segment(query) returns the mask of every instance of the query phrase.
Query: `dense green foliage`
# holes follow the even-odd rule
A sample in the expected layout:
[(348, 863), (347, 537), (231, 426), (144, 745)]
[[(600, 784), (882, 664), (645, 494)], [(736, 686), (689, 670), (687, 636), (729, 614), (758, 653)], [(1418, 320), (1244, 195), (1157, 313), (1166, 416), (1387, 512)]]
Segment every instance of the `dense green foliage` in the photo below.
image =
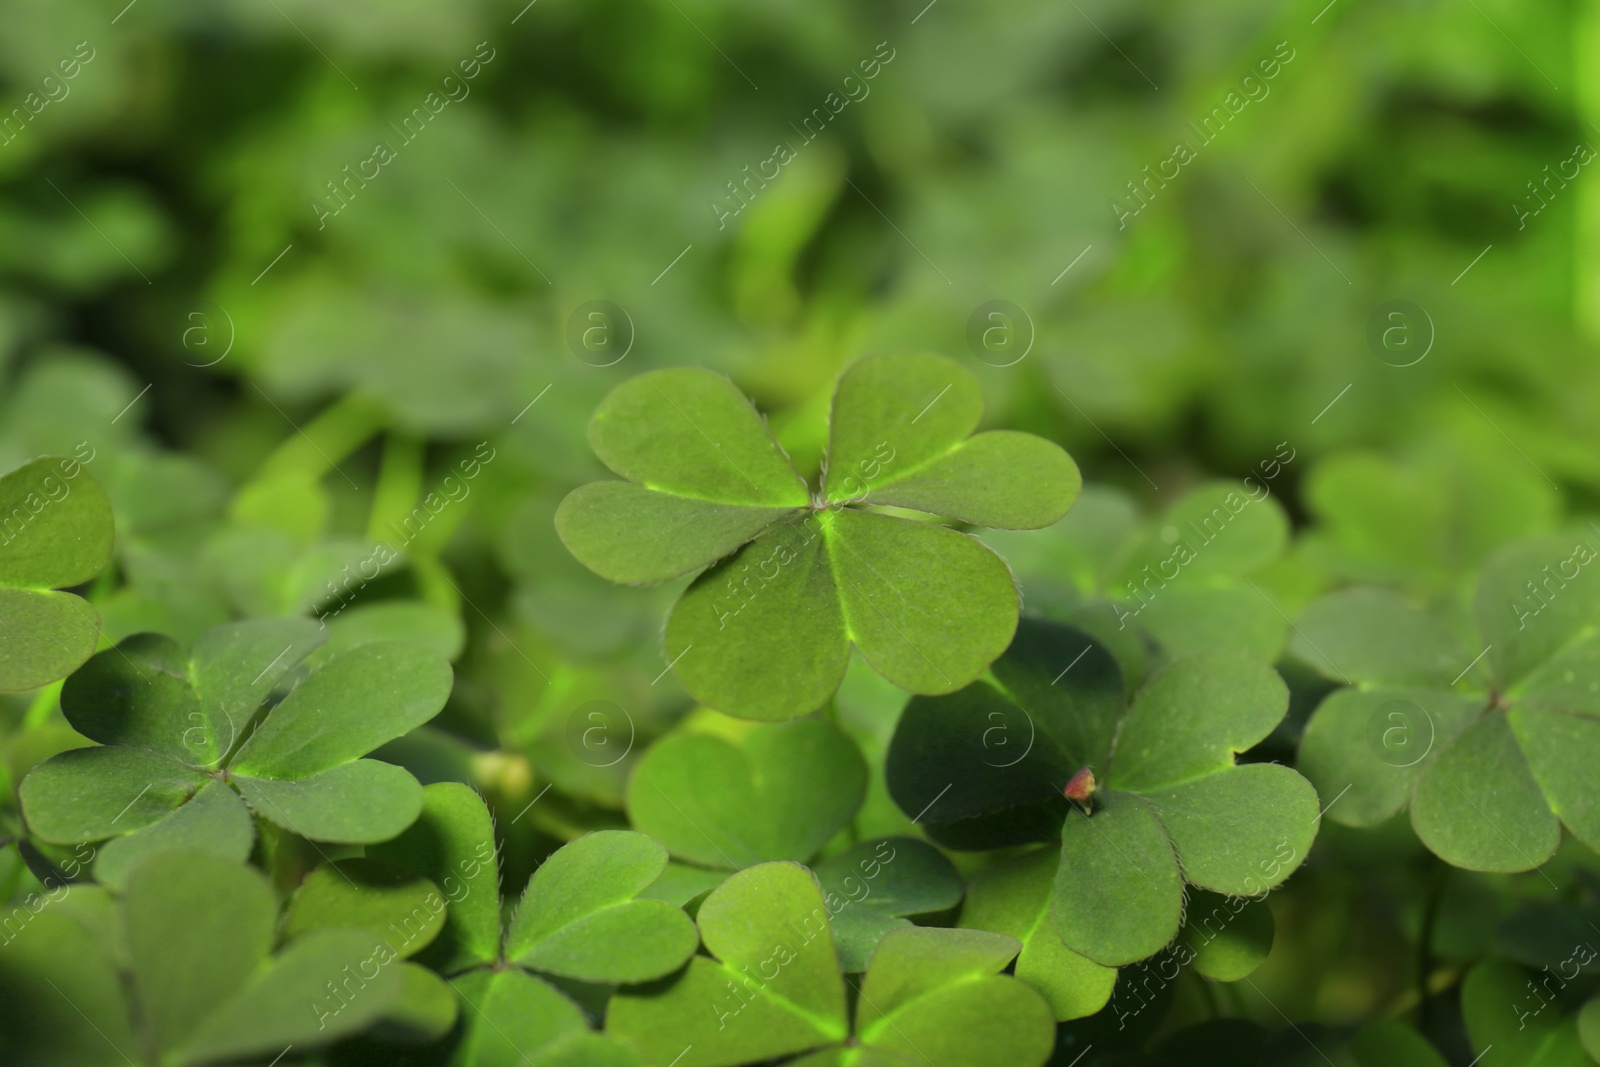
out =
[(0, 21), (0, 998), (0, 1062), (27, 1066), (530, 1067), (1233, 1067), (1583, 1067), (1600, 1061), (1600, 186), (1589, 172), (1600, 130), (1600, 25), (1588, 11), (1486, 0), (1450, 5), (834, 4), (483, 0), (412, 3), (8, 3)]

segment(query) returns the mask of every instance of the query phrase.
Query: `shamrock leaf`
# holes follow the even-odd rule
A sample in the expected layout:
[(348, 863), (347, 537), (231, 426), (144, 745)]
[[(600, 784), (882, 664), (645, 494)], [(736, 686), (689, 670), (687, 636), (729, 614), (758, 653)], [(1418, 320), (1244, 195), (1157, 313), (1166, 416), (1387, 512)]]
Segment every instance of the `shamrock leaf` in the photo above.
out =
[(1236, 896), (1225, 897), (1202, 890), (1192, 893), (1186, 903), (1183, 926), (1178, 939), (1192, 955), (1193, 967), (1206, 978), (1226, 982), (1237, 981), (1254, 972), (1269, 956), (1275, 933), (1275, 923), (1271, 912), (1262, 899)]
[(862, 841), (816, 866), (814, 872), (826, 895), (850, 901), (850, 906), (833, 916), (833, 933), (843, 968), (848, 973), (863, 972), (875, 948), (889, 931), (911, 926), (906, 916), (927, 914), (955, 907), (962, 900), (963, 886), (959, 873), (942, 852), (920, 840), (904, 836), (871, 841)]
[[(1108, 967), (1150, 957), (1178, 934), (1186, 885), (1232, 895), (1253, 895), (1277, 885), (1299, 864), (1316, 832), (1317, 794), (1297, 773), (1272, 763), (1236, 765), (1235, 756), (1267, 737), (1287, 710), (1287, 690), (1271, 668), (1238, 653), (1214, 652), (1175, 659), (1152, 675), (1125, 706), (1120, 675), (1109, 653), (1076, 630), (1048, 623), (1025, 621), (1013, 646), (985, 679), (949, 696), (912, 698), (897, 728), (886, 763), (889, 789), (904, 811), (916, 814), (931, 835), (967, 847), (988, 847), (1049, 838), (1058, 825), (1062, 849), (1052, 905), (1055, 926), (1065, 947)], [(1035, 739), (1022, 756), (998, 758), (984, 742), (998, 722)], [(1075, 797), (1090, 813), (1068, 808), (1062, 791), (1085, 780), (1079, 771), (1089, 766), (1098, 771), (1098, 783)]]
[(598, 831), (583, 836), (554, 852), (532, 876), (507, 934), (506, 957), (529, 968), (589, 982), (642, 982), (674, 971), (696, 950), (697, 940), (692, 923), (680, 908), (659, 900), (635, 898), (667, 869), (667, 849), (643, 834), (624, 831)]
[(462, 1007), (463, 1027), (450, 1062), (465, 1067), (483, 1064), (545, 1063), (546, 1047), (553, 1063), (581, 1062), (580, 1050), (597, 1049), (598, 1063), (632, 1062), (603, 1042), (579, 1042), (567, 1052), (558, 1041), (587, 1031), (584, 1013), (567, 995), (529, 970), (590, 983), (640, 982), (660, 978), (680, 968), (698, 947), (693, 924), (678, 907), (640, 894), (668, 868), (667, 850), (641, 833), (598, 830), (556, 849), (536, 870), (502, 939), (494, 827), (486, 805), (474, 790), (458, 783), (438, 783), (425, 788), (422, 814), (402, 835), (369, 849), (369, 854), (441, 886), (449, 907), (436, 943), (422, 949), (419, 959), (446, 973)]
[[(267, 879), (251, 869), (212, 855), (175, 851), (148, 858), (132, 871), (120, 901), (94, 895), (104, 891), (87, 887), (70, 890), (68, 901), (83, 896), (83, 909), (63, 905), (58, 913), (40, 914), (17, 945), (23, 956), (0, 959), (0, 985), (10, 990), (29, 981), (44, 994), (22, 994), (52, 1018), (61, 996), (39, 979), (46, 978), (71, 999), (69, 1031), (83, 1029), (100, 1044), (74, 1063), (131, 1063), (180, 1067), (278, 1055), (288, 1045), (310, 1049), (364, 1030), (400, 1000), (403, 978), (371, 934), (351, 929), (328, 929), (306, 934), (273, 953), (277, 903)], [(120, 942), (108, 935), (112, 925), (123, 933)]]
[(663, 843), (675, 857), (707, 867), (738, 868), (773, 859), (808, 860), (855, 815), (865, 795), (869, 770), (854, 743), (836, 728), (818, 720), (754, 726), (737, 745), (711, 735), (685, 734), (667, 738), (653, 745), (639, 762), (627, 789), (627, 808), (631, 824)]
[(706, 898), (697, 915), (701, 938), (710, 955), (691, 958), (688, 968), (669, 982), (620, 990), (607, 1005), (606, 1033), (641, 1050), (646, 1062), (659, 1067), (730, 1067), (820, 1049), (797, 1063), (838, 1065), (846, 1044), (861, 1063), (898, 1062), (923, 1055), (942, 1065), (1043, 1064), (1054, 1041), (1049, 1011), (1038, 995), (1014, 979), (999, 975), (1019, 950), (1016, 939), (980, 931), (903, 927), (886, 933), (871, 956), (852, 1023), (829, 920), (854, 906), (824, 891), (814, 876), (796, 863), (762, 863), (732, 875)]
[(1305, 502), (1316, 521), (1306, 538), (1307, 547), (1329, 572), (1352, 581), (1397, 584), (1423, 592), (1445, 589), (1480, 566), (1494, 548), (1516, 539), (1546, 534), (1557, 527), (1561, 494), (1504, 447), (1504, 440), (1492, 428), (1477, 424), (1460, 428), (1446, 438), (1425, 440), (1418, 451), (1401, 459), (1366, 451), (1344, 452), (1317, 463), (1306, 480)]
[(444, 924), (436, 940), (422, 952), (420, 959), (445, 974), (496, 961), (500, 956), (501, 922), (498, 870), (492, 819), (481, 797), (470, 787), (452, 781), (425, 786), (421, 812), (411, 826), (392, 839), (367, 847), (367, 856), (427, 878), (442, 891), (448, 902)]
[(1015, 966), (1015, 976), (1043, 995), (1058, 1022), (1094, 1015), (1110, 1000), (1118, 971), (1096, 963), (1063, 945), (1051, 913), (1054, 903), (1053, 887), (1060, 861), (1058, 850), (1045, 848), (1014, 857), (978, 872), (969, 885), (960, 921), (961, 927), (995, 932), (1019, 939), (1022, 947)]
[[(313, 871), (293, 894), (282, 925), (283, 936), (289, 941), (326, 929), (356, 929), (368, 934), (374, 945), (383, 945), (390, 959), (407, 960), (431, 943), (443, 927), (446, 906), (436, 887), (425, 878), (370, 859), (339, 860)], [(377, 1021), (377, 1033), (389, 1040), (410, 1043), (433, 1040), (448, 1032), (457, 1020), (457, 999), (443, 980), (431, 970), (407, 961), (396, 964), (403, 982), (400, 997)]]
[(684, 686), (706, 704), (742, 717), (775, 721), (797, 717), (819, 708), (840, 685), (852, 643), (885, 678), (916, 693), (948, 693), (972, 681), (1006, 646), (1016, 626), (1017, 595), (1004, 563), (978, 541), (946, 527), (862, 510), (884, 504), (980, 525), (1022, 529), (1045, 527), (1065, 514), (1081, 484), (1075, 465), (1057, 446), (1026, 434), (998, 430), (969, 437), (981, 418), (982, 394), (972, 375), (950, 360), (928, 355), (885, 355), (860, 359), (842, 374), (833, 398), (827, 459), (821, 485), (812, 493), (747, 400), (726, 378), (683, 368), (645, 374), (620, 385), (599, 406), (589, 427), (595, 453), (625, 481), (595, 482), (570, 493), (556, 513), (556, 528), (573, 555), (597, 573), (618, 583), (662, 581), (706, 568), (677, 601), (666, 625), (666, 655)]
[(1264, 659), (1274, 659), (1283, 645), (1285, 624), (1277, 608), (1246, 580), (1281, 557), (1287, 545), (1289, 524), (1282, 507), (1270, 496), (1270, 479), (1251, 477), (1238, 481), (1209, 481), (1187, 492), (1151, 521), (1142, 521), (1130, 496), (1104, 487), (1092, 487), (1065, 518), (1038, 536), (986, 532), (983, 539), (1006, 555), (1021, 580), (1026, 602), (1051, 618), (1090, 629), (1126, 662), (1128, 658), (1114, 644), (1123, 634), (1148, 634), (1169, 657), (1225, 648), (1245, 649)]
[(1502, 1049), (1510, 1062), (1529, 1067), (1584, 1067), (1592, 1061), (1584, 1049), (1580, 1019), (1563, 1010), (1547, 984), (1539, 986), (1520, 967), (1498, 960), (1485, 960), (1469, 971), (1462, 986), (1461, 1007), (1471, 1045), (1480, 1056), (1490, 1048)]
[(1348, 826), (1372, 825), (1409, 806), (1412, 826), (1427, 848), (1456, 867), (1508, 873), (1536, 868), (1556, 852), (1562, 824), (1589, 848), (1600, 847), (1600, 806), (1590, 779), (1600, 755), (1600, 584), (1589, 537), (1516, 541), (1491, 555), (1479, 577), (1472, 613), (1480, 646), (1465, 646), (1436, 618), (1392, 592), (1352, 588), (1311, 604), (1300, 623), (1296, 651), (1307, 663), (1347, 684), (1325, 698), (1307, 725), (1298, 759), (1327, 802), (1348, 791), (1329, 817)]
[(256, 619), (212, 628), (188, 651), (162, 635), (138, 634), (91, 658), (62, 688), (61, 704), (69, 724), (102, 746), (62, 752), (33, 769), (20, 787), (24, 812), (35, 836), (61, 844), (117, 837), (101, 858), (103, 879), (114, 885), (138, 855), (177, 843), (242, 861), (253, 840), (247, 810), (310, 840), (365, 844), (395, 836), (416, 818), (422, 789), (406, 770), (361, 756), (433, 718), (449, 695), (452, 675), (448, 663), (409, 642), (371, 642), (331, 657), (263, 714), (259, 709), (323, 636), (314, 622), (305, 619)]
[(0, 629), (6, 636), (0, 648), (0, 692), (29, 690), (66, 676), (93, 653), (99, 629), (99, 617), (84, 599), (60, 589), (88, 582), (110, 564), (113, 544), (113, 515), (105, 493), (77, 460), (44, 456), (0, 477)]

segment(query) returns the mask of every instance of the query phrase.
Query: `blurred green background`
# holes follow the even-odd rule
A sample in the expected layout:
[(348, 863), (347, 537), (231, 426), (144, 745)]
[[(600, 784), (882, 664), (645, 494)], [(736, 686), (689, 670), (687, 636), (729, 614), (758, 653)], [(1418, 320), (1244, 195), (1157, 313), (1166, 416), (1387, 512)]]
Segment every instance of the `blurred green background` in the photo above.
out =
[[(1292, 451), (1271, 487), (1302, 536), (1254, 579), (1285, 615), (1345, 578), (1399, 585), (1422, 597), (1452, 597), (1489, 547), (1590, 511), (1600, 484), (1600, 186), (1586, 165), (1600, 139), (1599, 20), (1589, 5), (1327, 3), (885, 2), (366, 2), (0, 3), (0, 470), (86, 442), (118, 512), (118, 564), (92, 591), (110, 641), (151, 628), (185, 639), (234, 615), (339, 611), (348, 625), (401, 626), (376, 606), (415, 597), (434, 608), (441, 645), (466, 648), (446, 714), (389, 754), (431, 779), (468, 773), (513, 812), (549, 781), (560, 787), (517, 832), (555, 839), (617, 823), (628, 760), (598, 768), (567, 741), (574, 715), (597, 700), (627, 720), (617, 743), (648, 740), (689, 709), (659, 655), (659, 622), (677, 589), (615, 589), (581, 569), (556, 541), (549, 518), (564, 492), (603, 473), (583, 437), (588, 412), (613, 385), (648, 368), (694, 364), (727, 373), (756, 399), (803, 469), (820, 461), (831, 380), (860, 353), (921, 348), (961, 358), (983, 379), (991, 424), (1033, 430), (1064, 444), (1104, 493), (1080, 524), (1162, 509), (1207, 478), (1239, 478)], [(1308, 872), (1283, 894), (1278, 953), (1257, 980), (1289, 1015), (1340, 1023), (1392, 1010), (1405, 991), (1387, 937), (1421, 920), (1374, 886), (1416, 845), (1400, 830), (1386, 843), (1327, 826), (1323, 841), (1345, 866)], [(347, 581), (430, 493), (451, 495), (374, 580)], [(864, 821), (888, 833), (905, 825), (877, 785)], [(1464, 920), (1450, 951), (1468, 960), (1489, 934)], [(475, 456), (481, 473), (449, 490), (444, 475)], [(507, 874), (519, 886), (535, 850), (529, 845)], [(8, 697), (8, 722), (41, 716)], [(853, 681), (841, 699), (884, 700)], [(1260, 1001), (1238, 1009), (1278, 1026)]]

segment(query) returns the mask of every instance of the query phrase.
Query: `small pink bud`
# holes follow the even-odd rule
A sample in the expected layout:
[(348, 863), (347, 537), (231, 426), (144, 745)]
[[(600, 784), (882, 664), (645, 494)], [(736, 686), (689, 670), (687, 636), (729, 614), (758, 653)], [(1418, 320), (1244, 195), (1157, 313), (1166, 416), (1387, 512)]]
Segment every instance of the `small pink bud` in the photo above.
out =
[(1075, 804), (1087, 815), (1092, 814), (1092, 799), (1097, 791), (1098, 786), (1091, 767), (1085, 766), (1074, 774), (1063, 791), (1064, 796)]

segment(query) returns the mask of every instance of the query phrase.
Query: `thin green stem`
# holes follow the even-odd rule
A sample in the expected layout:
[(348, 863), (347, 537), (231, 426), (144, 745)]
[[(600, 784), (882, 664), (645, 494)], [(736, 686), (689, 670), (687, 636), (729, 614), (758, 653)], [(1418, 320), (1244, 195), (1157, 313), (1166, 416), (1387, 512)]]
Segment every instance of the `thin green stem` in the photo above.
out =
[(296, 426), (294, 431), (263, 463), (259, 476), (264, 479), (287, 474), (304, 474), (319, 478), (334, 468), (384, 426), (386, 419), (385, 413), (374, 401), (356, 394), (350, 394), (336, 401), (303, 426)]
[(1433, 1006), (1428, 983), (1434, 964), (1432, 944), (1450, 872), (1452, 868), (1442, 861), (1433, 858), (1417, 947), (1417, 986), (1420, 1028), (1427, 1034), (1433, 1022)]

